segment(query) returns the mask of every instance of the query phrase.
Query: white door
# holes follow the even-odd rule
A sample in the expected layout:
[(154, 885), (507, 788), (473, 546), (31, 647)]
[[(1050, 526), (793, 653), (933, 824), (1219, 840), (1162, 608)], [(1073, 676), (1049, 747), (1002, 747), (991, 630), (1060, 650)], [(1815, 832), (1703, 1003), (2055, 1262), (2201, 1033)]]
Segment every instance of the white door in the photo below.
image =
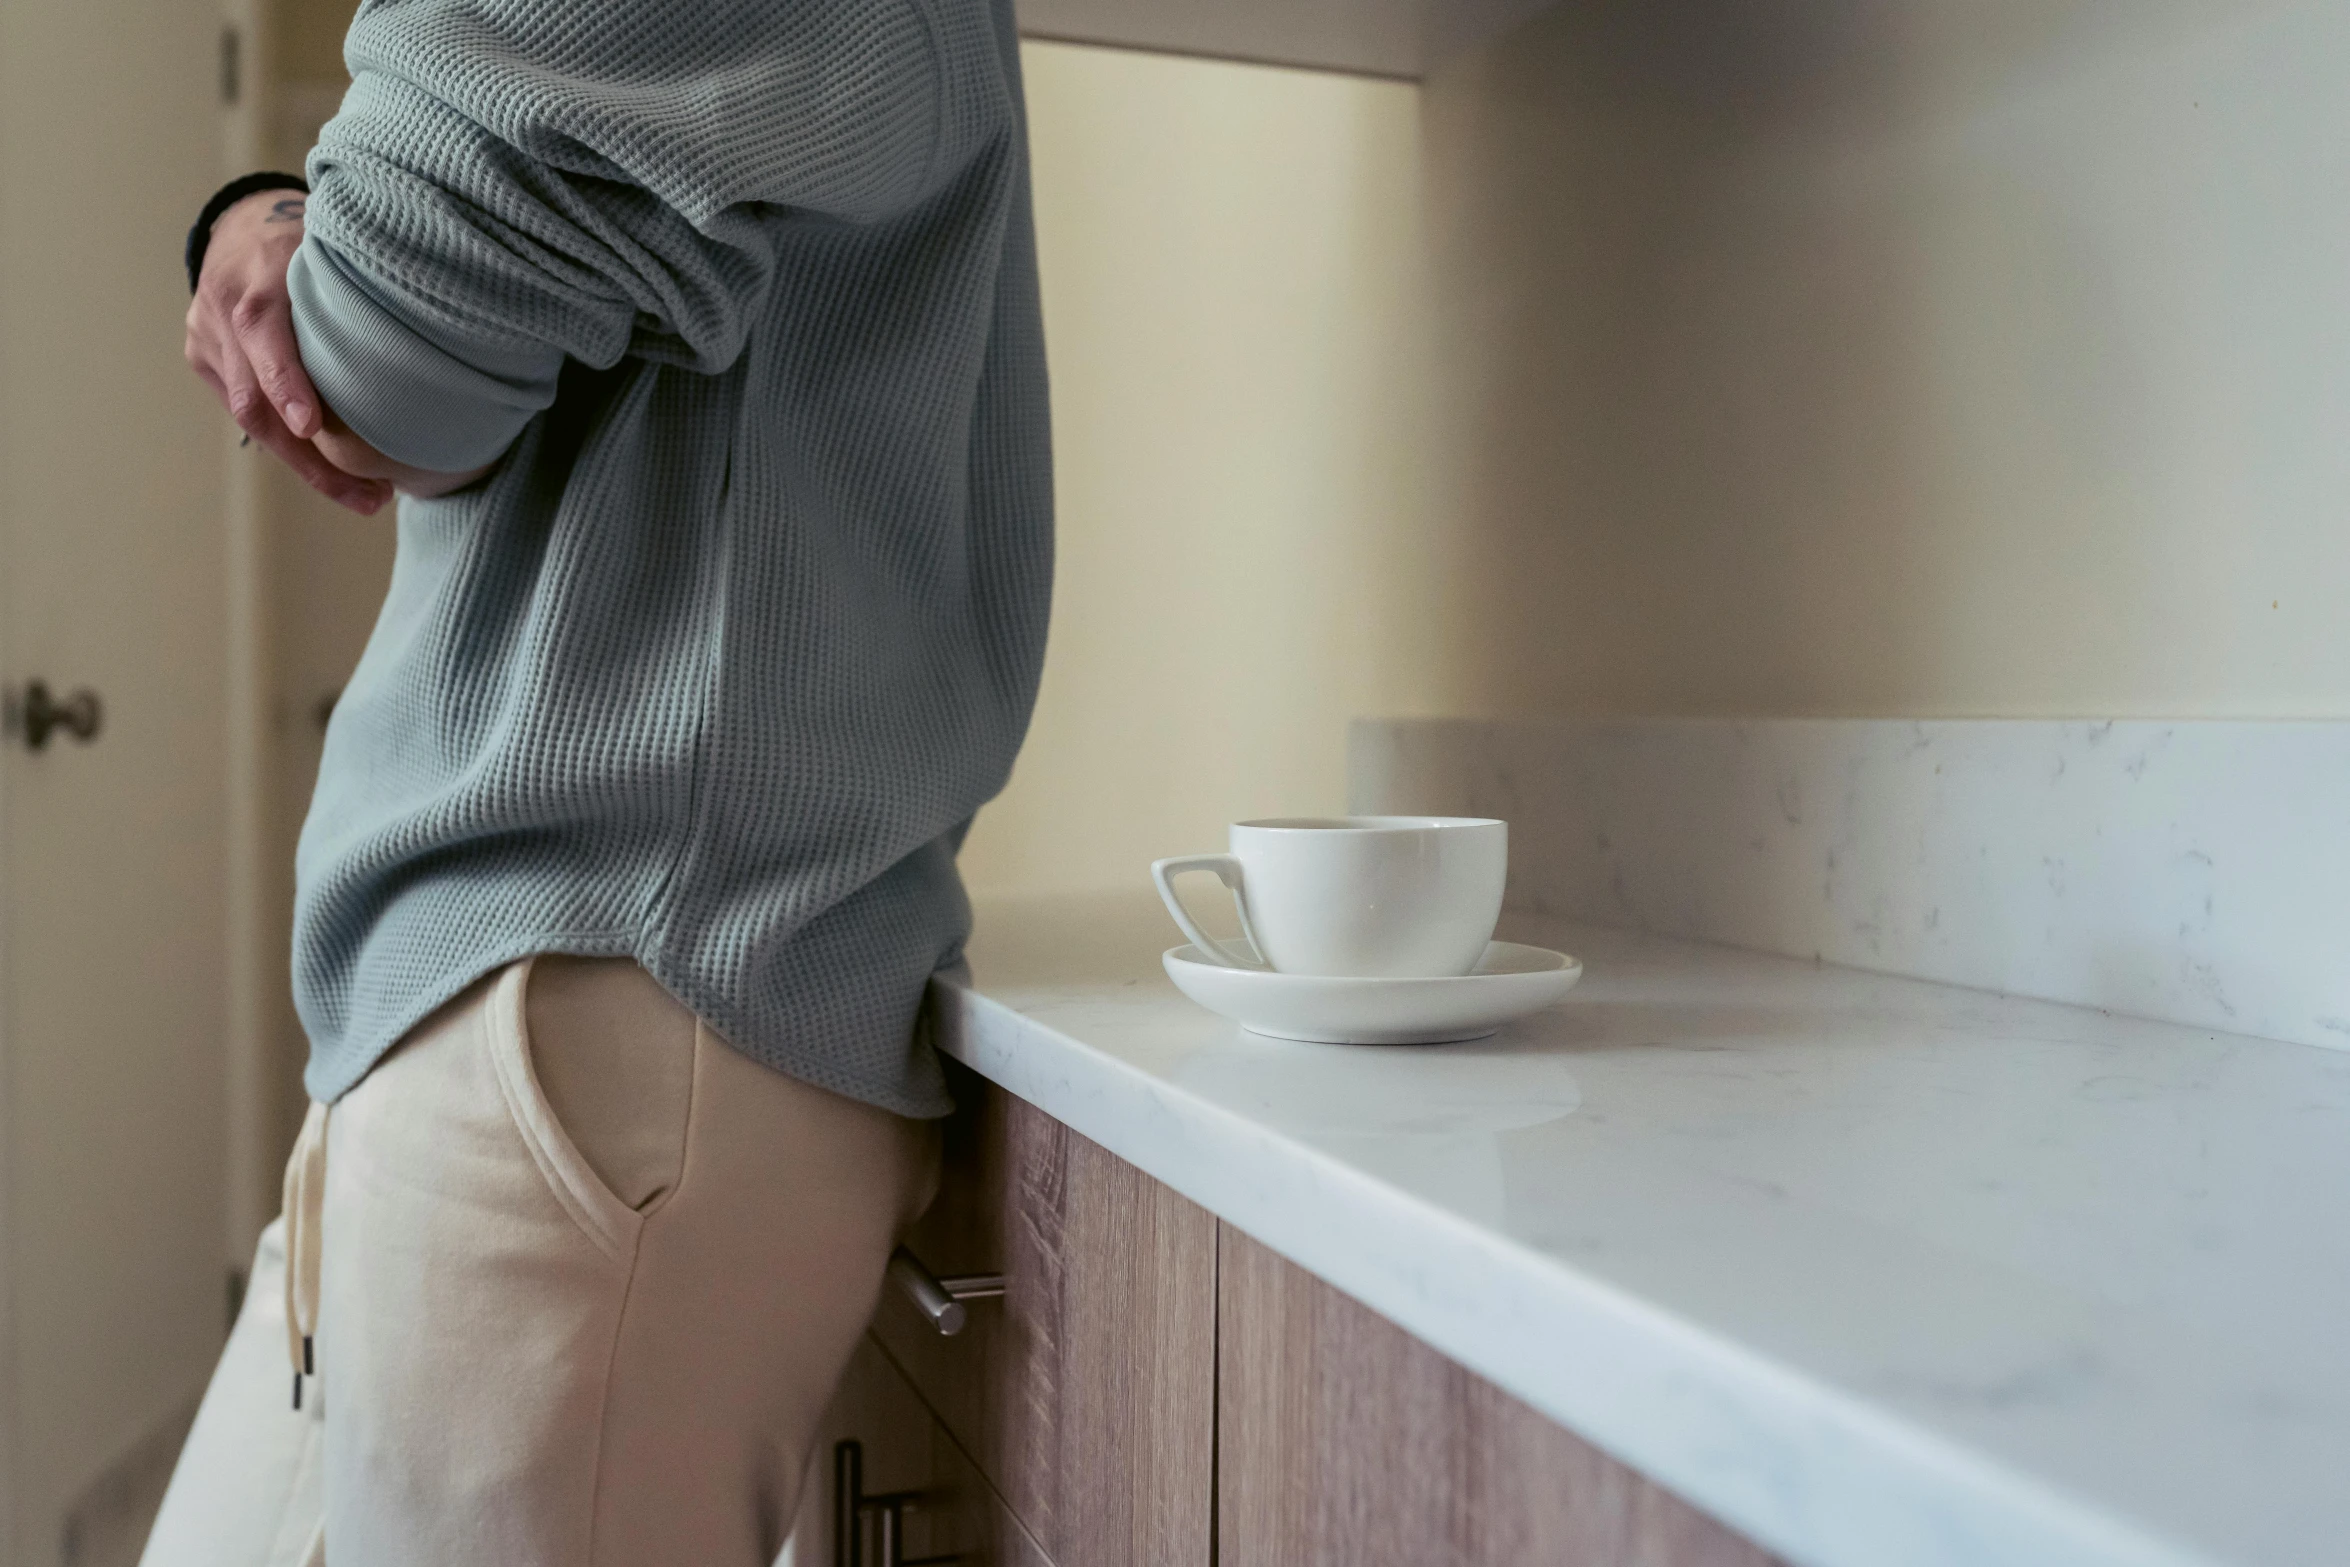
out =
[(172, 1425), (199, 1390), (223, 1337), (224, 424), (179, 358), (185, 292), (177, 251), (191, 210), (220, 178), (223, 121), (218, 0), (0, 0), (0, 685), (19, 701), (34, 678), (60, 699), (87, 688), (103, 705), (98, 731), (85, 742), (60, 729), (36, 752), (21, 719), (0, 742), (0, 1562), (15, 1567), (122, 1559), (108, 1520), (122, 1509), (125, 1476), (167, 1465)]

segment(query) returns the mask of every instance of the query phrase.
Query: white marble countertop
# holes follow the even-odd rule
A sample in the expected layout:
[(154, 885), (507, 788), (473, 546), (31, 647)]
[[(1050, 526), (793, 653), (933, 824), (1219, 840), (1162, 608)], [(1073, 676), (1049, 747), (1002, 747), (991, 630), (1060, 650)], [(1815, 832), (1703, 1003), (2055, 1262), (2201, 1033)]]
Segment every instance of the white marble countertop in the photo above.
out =
[(1307, 1045), (1253, 1037), (1181, 998), (1158, 966), (1174, 931), (1148, 896), (983, 904), (971, 952), (974, 984), (951, 994), (943, 1033), (951, 1054), (1789, 1559), (1825, 1567), (2350, 1562), (2350, 1055), (1592, 927), (1510, 918), (1501, 934), (1577, 953), (1588, 975), (1566, 1002), (1483, 1043), (1410, 1049)]

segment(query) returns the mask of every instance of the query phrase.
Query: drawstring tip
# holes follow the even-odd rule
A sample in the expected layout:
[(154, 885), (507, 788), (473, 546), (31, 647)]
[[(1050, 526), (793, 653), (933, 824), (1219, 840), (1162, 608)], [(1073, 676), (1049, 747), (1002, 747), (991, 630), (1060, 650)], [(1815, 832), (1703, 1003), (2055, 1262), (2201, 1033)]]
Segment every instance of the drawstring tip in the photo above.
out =
[(292, 1392), (292, 1409), (298, 1412), (302, 1406), (302, 1395), (303, 1373), (297, 1372), (293, 1375)]
[(315, 1375), (313, 1340), (312, 1335), (304, 1335), (303, 1340), (303, 1374), (308, 1375)]

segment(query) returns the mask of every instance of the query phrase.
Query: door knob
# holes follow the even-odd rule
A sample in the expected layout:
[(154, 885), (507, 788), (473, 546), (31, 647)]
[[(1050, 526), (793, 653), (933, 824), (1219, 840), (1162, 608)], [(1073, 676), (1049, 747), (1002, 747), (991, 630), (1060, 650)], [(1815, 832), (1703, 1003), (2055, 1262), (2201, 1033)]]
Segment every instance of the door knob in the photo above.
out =
[(99, 696), (87, 687), (74, 692), (62, 702), (55, 699), (44, 681), (36, 678), (26, 683), (21, 695), (12, 695), (7, 705), (8, 729), (20, 735), (28, 749), (38, 752), (46, 748), (53, 732), (61, 730), (84, 744), (94, 739), (101, 728), (103, 712)]

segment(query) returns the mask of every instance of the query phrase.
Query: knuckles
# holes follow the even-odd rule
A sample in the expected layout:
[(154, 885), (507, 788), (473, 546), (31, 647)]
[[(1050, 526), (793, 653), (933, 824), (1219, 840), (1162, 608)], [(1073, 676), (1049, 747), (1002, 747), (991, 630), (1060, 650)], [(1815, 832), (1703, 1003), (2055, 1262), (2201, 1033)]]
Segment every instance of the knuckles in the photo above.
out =
[(265, 295), (246, 293), (237, 299), (228, 312), (228, 318), (233, 328), (242, 336), (263, 326), (270, 316), (273, 302)]

